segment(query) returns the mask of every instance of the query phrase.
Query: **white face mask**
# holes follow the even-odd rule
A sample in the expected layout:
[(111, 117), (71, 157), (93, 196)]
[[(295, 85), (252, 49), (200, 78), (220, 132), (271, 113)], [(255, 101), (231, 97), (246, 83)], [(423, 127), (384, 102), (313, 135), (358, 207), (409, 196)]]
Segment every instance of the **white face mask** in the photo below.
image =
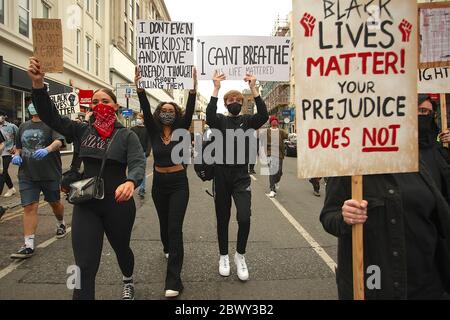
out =
[(0, 116), (0, 123), (4, 123), (5, 121), (5, 117), (4, 116)]
[(138, 126), (142, 126), (144, 123), (142, 119), (138, 119), (137, 118), (136, 123)]

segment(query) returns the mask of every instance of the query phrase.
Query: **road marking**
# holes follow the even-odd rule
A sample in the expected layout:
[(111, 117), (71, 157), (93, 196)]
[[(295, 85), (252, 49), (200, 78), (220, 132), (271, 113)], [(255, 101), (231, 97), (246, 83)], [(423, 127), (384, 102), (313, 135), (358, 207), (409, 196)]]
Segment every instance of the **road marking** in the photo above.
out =
[(153, 172), (151, 173), (150, 174), (145, 177), (148, 178), (153, 175)]
[(328, 266), (334, 274), (337, 266), (336, 262), (330, 257), (320, 245), (300, 224), (277, 200), (273, 198), (269, 198), (285, 217), (297, 230), (302, 236), (311, 246), (313, 250), (317, 253)]
[[(0, 271), (0, 279), (4, 278), (6, 276), (15, 270), (29, 259), (24, 259), (26, 260), (16, 260), (13, 262), (7, 267)], [(44, 242), (38, 246), (37, 245), (37, 249), (42, 249), (46, 248), (58, 240), (56, 236)], [(68, 227), (66, 233), (67, 231), (66, 236), (71, 232), (71, 227)]]
[(259, 180), (255, 177), (253, 176), (255, 175), (250, 175), (251, 178), (255, 181)]
[[(1, 219), (0, 224), (2, 224), (8, 221), (15, 219), (15, 218), (23, 216), (23, 208), (20, 209), (15, 211), (7, 215), (6, 215)], [(39, 204), (38, 208), (41, 208), (47, 205), (48, 203), (43, 201)]]

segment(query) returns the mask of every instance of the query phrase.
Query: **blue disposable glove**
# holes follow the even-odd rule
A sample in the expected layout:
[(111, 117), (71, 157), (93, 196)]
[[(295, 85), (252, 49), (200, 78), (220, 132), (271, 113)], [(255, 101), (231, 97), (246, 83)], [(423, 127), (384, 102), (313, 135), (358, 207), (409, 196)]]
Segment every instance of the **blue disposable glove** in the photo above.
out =
[(44, 149), (40, 149), (34, 152), (33, 157), (34, 159), (39, 160), (40, 160), (46, 157), (49, 153), (47, 149), (45, 147)]
[(21, 166), (23, 161), (21, 157), (22, 156), (16, 155), (12, 158), (12, 164), (17, 166)]

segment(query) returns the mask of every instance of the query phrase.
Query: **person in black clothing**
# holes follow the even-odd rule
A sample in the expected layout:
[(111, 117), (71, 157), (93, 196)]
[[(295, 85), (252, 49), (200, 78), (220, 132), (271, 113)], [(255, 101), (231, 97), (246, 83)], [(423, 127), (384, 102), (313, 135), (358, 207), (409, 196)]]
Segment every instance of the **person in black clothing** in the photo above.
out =
[(134, 262), (134, 256), (130, 246), (130, 240), (136, 212), (133, 196), (134, 191), (140, 184), (143, 178), (145, 166), (145, 161), (142, 148), (135, 133), (125, 128), (117, 121), (115, 113), (118, 109), (116, 97), (110, 89), (99, 89), (94, 94), (92, 102), (95, 120), (92, 124), (76, 122), (61, 116), (51, 100), (44, 84), (44, 75), (41, 71), (39, 60), (31, 57), (28, 73), (32, 81), (33, 88), (32, 93), (33, 101), (41, 118), (48, 126), (79, 144), (80, 148), (80, 156), (84, 165), (83, 179), (94, 177), (99, 174), (103, 157), (108, 147), (107, 158), (103, 176), (105, 195), (103, 200), (93, 200), (74, 206), (72, 222), (72, 243), (76, 264), (80, 269), (81, 280), (80, 287), (74, 290), (73, 299), (95, 299), (95, 279), (99, 267), (103, 245), (103, 239), (105, 233), (116, 254), (120, 268), (123, 274), (123, 292), (122, 297), (125, 301), (134, 299), (134, 286), (133, 282)]
[[(246, 247), (250, 229), (251, 203), (251, 181), (248, 171), (249, 159), (253, 158), (250, 151), (257, 148), (251, 148), (247, 140), (244, 144), (240, 143), (236, 137), (230, 136), (229, 133), (238, 135), (243, 132), (250, 133), (249, 140), (254, 137), (253, 133), (265, 124), (269, 118), (266, 106), (260, 95), (256, 86), (256, 78), (248, 73), (244, 79), (249, 85), (255, 99), (258, 112), (254, 115), (240, 115), (242, 109), (243, 97), (239, 91), (230, 91), (224, 97), (224, 101), (229, 113), (229, 117), (217, 113), (218, 95), (222, 81), (226, 80), (225, 75), (220, 75), (216, 72), (213, 79), (214, 85), (214, 91), (206, 112), (206, 121), (210, 128), (219, 130), (224, 138), (223, 158), (216, 161), (214, 177), (215, 199), (215, 208), (217, 220), (217, 229), (220, 254), (219, 267), (219, 273), (223, 276), (230, 276), (230, 269), (228, 251), (228, 230), (231, 213), (231, 201), (233, 197), (237, 210), (237, 217), (239, 228), (237, 238), (237, 247), (234, 259), (237, 267), (238, 276), (241, 281), (248, 281), (249, 275), (245, 259)], [(234, 150), (234, 156), (227, 154), (227, 150)]]
[(437, 106), (427, 94), (421, 94), (418, 96), (419, 132), (419, 145), (420, 157), (424, 162), (434, 181), (446, 200), (450, 205), (450, 167), (445, 157), (447, 151), (436, 141), (439, 133), (439, 129), (436, 123)]
[[(351, 177), (328, 178), (326, 197), (320, 219), (325, 230), (338, 238), (338, 263), (336, 273), (339, 299), (353, 299), (352, 270), (352, 225), (364, 223), (364, 272), (367, 272), (365, 282), (365, 299), (446, 299), (450, 290), (450, 209), (426, 168), (425, 164), (421, 160), (419, 173), (388, 174), (363, 176), (364, 201), (351, 200)], [(367, 277), (374, 274), (368, 271), (368, 266), (377, 266), (381, 271), (379, 280), (367, 285)]]
[[(144, 151), (144, 154), (146, 159), (150, 156), (151, 150), (151, 145), (149, 142), (149, 136), (146, 128), (144, 124), (144, 115), (140, 113), (140, 114), (137, 115), (136, 126), (132, 127), (131, 130), (136, 133), (138, 137), (142, 147)], [(145, 198), (146, 188), (146, 176), (144, 171), (144, 178), (140, 186), (139, 185), (139, 189), (138, 193), (141, 198)]]
[[(187, 163), (190, 159), (190, 154), (183, 155), (183, 160), (179, 161), (172, 156), (172, 152), (179, 142), (173, 137), (180, 129), (184, 130), (180, 143), (185, 144), (184, 150), (189, 150), (191, 144), (189, 131), (196, 103), (196, 71), (193, 72), (194, 82), (194, 89), (190, 91), (184, 116), (180, 107), (173, 102), (163, 102), (158, 105), (154, 113), (152, 114), (150, 105), (144, 89), (139, 88), (140, 73), (138, 68), (136, 68), (135, 82), (141, 106), (144, 116), (144, 122), (149, 135), (154, 158), (154, 171), (152, 191), (152, 196), (159, 218), (161, 239), (164, 252), (168, 261), (165, 285), (165, 297), (170, 298), (177, 297), (183, 289), (181, 274), (184, 256), (183, 235), (183, 223), (189, 199), (189, 187), (186, 169)], [(187, 161), (183, 161), (187, 156)]]

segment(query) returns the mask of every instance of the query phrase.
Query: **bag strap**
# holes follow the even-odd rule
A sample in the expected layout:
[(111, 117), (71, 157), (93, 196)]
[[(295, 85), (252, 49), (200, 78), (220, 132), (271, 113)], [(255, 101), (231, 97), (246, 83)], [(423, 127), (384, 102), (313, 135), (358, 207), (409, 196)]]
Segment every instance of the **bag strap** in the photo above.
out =
[(109, 144), (107, 141), (107, 146), (105, 149), (99, 174), (98, 173), (98, 177), (101, 178), (103, 175), (104, 170), (106, 162), (107, 156), (107, 154), (117, 133), (120, 129), (117, 129), (113, 134), (111, 138), (110, 140), (109, 138)]

